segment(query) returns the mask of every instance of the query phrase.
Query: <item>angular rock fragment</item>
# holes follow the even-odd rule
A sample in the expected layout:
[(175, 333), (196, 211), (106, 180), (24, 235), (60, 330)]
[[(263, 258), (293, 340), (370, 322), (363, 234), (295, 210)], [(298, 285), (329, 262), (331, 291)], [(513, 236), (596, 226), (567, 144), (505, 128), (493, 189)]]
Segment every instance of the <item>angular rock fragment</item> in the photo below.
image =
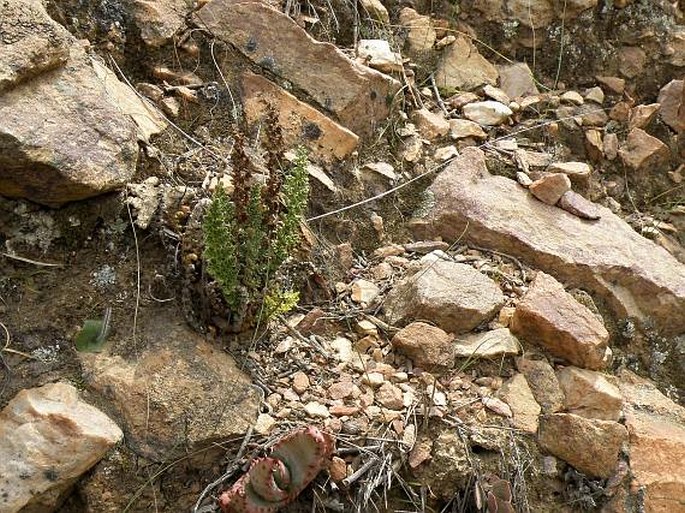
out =
[(402, 71), (403, 67), (402, 58), (400, 54), (392, 51), (387, 40), (375, 39), (371, 40), (365, 39), (359, 41), (357, 48), (357, 55), (365, 64), (384, 73), (389, 73)]
[(190, 11), (189, 4), (184, 0), (133, 0), (131, 8), (133, 19), (140, 32), (141, 39), (150, 47), (157, 48), (168, 42), (184, 26), (186, 17)]
[(542, 28), (547, 26), (553, 21), (555, 14), (554, 6), (550, 0), (537, 0), (533, 1), (527, 0), (509, 0), (506, 5), (508, 10), (511, 12), (511, 16), (523, 25), (532, 28)]
[(611, 351), (607, 345), (610, 336), (603, 325), (588, 308), (579, 303), (565, 291), (562, 285), (549, 275), (539, 272), (526, 293), (517, 306), (510, 325), (512, 333), (528, 341), (542, 346), (555, 356), (570, 362), (580, 367), (592, 369), (603, 369), (611, 362)]
[(497, 69), (480, 54), (469, 38), (461, 34), (457, 34), (455, 42), (444, 49), (440, 58), (435, 74), (435, 80), (438, 87), (448, 93), (458, 90), (472, 90), (485, 84), (495, 85), (498, 77)]
[(629, 117), (629, 129), (637, 128), (644, 129), (656, 118), (661, 106), (659, 103), (654, 103), (647, 105), (639, 105), (632, 108)]
[(623, 445), (628, 440), (628, 434), (626, 428), (617, 422), (594, 419), (589, 419), (577, 415), (565, 413), (559, 413), (543, 416), (540, 420), (538, 441), (543, 449), (565, 461), (580, 471), (592, 477), (607, 478), (615, 473), (618, 463), (618, 457)]
[(450, 129), (449, 130), (449, 138), (456, 140), (463, 139), (469, 137), (481, 140), (487, 138), (487, 134), (478, 123), (469, 120), (461, 119), (450, 119), (449, 122)]
[(32, 77), (64, 65), (69, 58), (69, 47), (74, 43), (74, 39), (67, 30), (50, 17), (39, 0), (8, 0), (3, 2), (2, 9), (3, 24), (0, 45), (0, 93)]
[(353, 282), (350, 288), (351, 294), (351, 298), (354, 302), (364, 304), (371, 304), (378, 295), (381, 289), (374, 283), (367, 280), (359, 279)]
[(502, 65), (497, 68), (499, 72), (500, 80), (500, 87), (510, 98), (515, 99), (521, 97), (539, 94), (534, 77), (532, 72), (526, 63), (513, 63), (515, 64)]
[[(218, 439), (242, 434), (257, 418), (259, 403), (257, 393), (229, 355), (205, 340), (190, 329), (182, 320), (166, 319), (164, 337), (152, 328), (140, 334), (152, 343), (133, 361), (106, 352), (98, 353), (79, 353), (86, 380), (93, 389), (106, 396), (121, 415), (127, 432), (127, 438), (136, 448), (137, 452), (151, 458), (165, 458), (181, 447), (203, 447)], [(110, 337), (110, 343), (117, 343), (116, 338)]]
[(505, 123), (513, 113), (509, 107), (499, 102), (491, 100), (470, 103), (464, 106), (463, 111), (465, 117), (470, 120), (485, 126), (495, 126)]
[(670, 152), (668, 147), (659, 139), (648, 134), (640, 128), (633, 128), (629, 133), (625, 143), (620, 146), (619, 155), (625, 165), (636, 171), (654, 168), (664, 165), (670, 157)]
[(395, 334), (392, 340), (393, 347), (411, 359), (417, 367), (428, 370), (443, 367), (451, 367), (453, 363), (452, 346), (453, 337), (441, 329), (423, 322), (413, 322)]
[(574, 215), (582, 219), (595, 220), (600, 219), (601, 215), (597, 205), (586, 199), (581, 195), (571, 190), (569, 190), (562, 195), (557, 204), (561, 208)]
[(555, 205), (564, 194), (571, 190), (571, 182), (567, 174), (561, 173), (555, 173), (546, 175), (530, 184), (529, 189), (532, 194), (541, 201), (549, 205)]
[(683, 103), (683, 80), (672, 80), (661, 88), (657, 100), (661, 107), (659, 115), (663, 121), (677, 133), (685, 132), (685, 109), (680, 108)]
[(36, 388), (23, 390), (13, 398), (0, 414), (0, 511), (11, 513), (22, 511), (32, 511), (49, 513), (57, 509), (77, 479), (100, 460), (108, 450), (123, 438), (123, 433), (113, 421), (99, 410), (80, 400), (76, 387), (62, 383), (55, 383)]
[(504, 356), (511, 356), (519, 354), (521, 347), (520, 343), (516, 337), (512, 334), (508, 328), (500, 328), (486, 332), (467, 335), (459, 338), (454, 341), (453, 353), (456, 358), (496, 358)]
[(361, 0), (360, 4), (366, 14), (367, 14), (372, 18), (378, 21), (385, 23), (390, 23), (389, 14), (386, 8), (380, 0)]
[(272, 82), (261, 76), (250, 73), (243, 74), (242, 87), (243, 103), (246, 117), (249, 123), (253, 124), (263, 120), (269, 109), (274, 109), (283, 133), (284, 142), (289, 148), (303, 143), (312, 153), (314, 157), (329, 162), (346, 158), (357, 147), (359, 139), (357, 135), (335, 122), (307, 104), (302, 102)]
[[(584, 188), (588, 186), (590, 177), (592, 170), (591, 166), (589, 164), (582, 162), (559, 162), (553, 163), (547, 168), (547, 173), (564, 173), (570, 178), (571, 183)], [(600, 147), (601, 145), (601, 138), (600, 140)]]
[[(120, 98), (114, 96), (107, 90), (107, 82), (98, 75), (83, 47), (74, 42), (71, 49), (68, 64), (50, 73), (43, 74), (0, 95), (0, 193), (5, 196), (26, 198), (38, 203), (53, 206), (98, 195), (121, 187), (131, 179), (136, 169), (139, 136), (137, 126), (121, 106)], [(144, 112), (147, 106), (139, 102), (137, 107)], [(129, 91), (129, 96), (135, 98), (134, 92)]]
[(556, 276), (570, 287), (578, 287), (594, 293), (603, 298), (616, 317), (634, 317), (640, 320), (651, 319), (656, 328), (668, 334), (685, 333), (685, 267), (665, 250), (636, 233), (631, 227), (607, 208), (597, 206), (601, 219), (591, 223), (537, 201), (514, 181), (504, 177), (491, 175), (487, 170), (484, 153), (477, 148), (467, 148), (439, 174), (428, 190), (432, 197), (431, 205), (412, 225), (417, 239), (441, 238), (450, 242), (460, 237), (474, 244), (505, 252)]
[(545, 360), (538, 360), (522, 357), (516, 360), (518, 370), (525, 376), (529, 386), (537, 403), (540, 404), (543, 413), (555, 413), (562, 410), (564, 403), (564, 395), (552, 366)]
[(404, 7), (399, 14), (399, 20), (401, 25), (407, 29), (407, 36), (405, 44), (408, 54), (420, 59), (422, 55), (431, 50), (436, 41), (436, 32), (432, 20), (430, 16), (422, 15), (410, 7)]
[(536, 433), (538, 429), (538, 418), (541, 412), (541, 408), (535, 399), (524, 375), (519, 373), (514, 376), (504, 383), (498, 392), (497, 395), (508, 404), (512, 411), (512, 423), (517, 429), (521, 429), (529, 433)]
[(601, 373), (569, 366), (557, 373), (558, 381), (564, 393), (564, 408), (569, 412), (588, 418), (594, 418), (604, 420), (619, 421), (623, 404), (623, 398), (618, 388), (607, 380)]
[(494, 281), (467, 265), (448, 261), (437, 261), (425, 265), (414, 274), (403, 278), (386, 296), (385, 310), (389, 323), (396, 325), (404, 325), (414, 320), (429, 319), (446, 332), (457, 333), (467, 332), (493, 317), (504, 302), (504, 296)]
[(685, 459), (685, 409), (662, 394), (652, 383), (627, 371), (622, 371), (619, 375), (618, 386), (625, 399), (626, 425), (629, 434), (630, 454), (630, 464), (633, 481), (631, 488), (637, 497), (643, 497), (645, 511), (682, 513), (685, 509), (683, 502), (685, 495), (685, 474), (682, 470), (682, 463)]
[(596, 86), (587, 90), (584, 94), (585, 101), (591, 101), (601, 105), (604, 101), (605, 97), (604, 91), (600, 87)]
[(623, 94), (625, 87), (625, 79), (619, 77), (607, 76), (596, 76), (598, 82), (606, 87), (611, 93), (619, 95)]
[(426, 109), (420, 109), (413, 112), (411, 118), (419, 131), (421, 136), (429, 140), (433, 140), (444, 136), (450, 131), (450, 124), (442, 115), (433, 113)]

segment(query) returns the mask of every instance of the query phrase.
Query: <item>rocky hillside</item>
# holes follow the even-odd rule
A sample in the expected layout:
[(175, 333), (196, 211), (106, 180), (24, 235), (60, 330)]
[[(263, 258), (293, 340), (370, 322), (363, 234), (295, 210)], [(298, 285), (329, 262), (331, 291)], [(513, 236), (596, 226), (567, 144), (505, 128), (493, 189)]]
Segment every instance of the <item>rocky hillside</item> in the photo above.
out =
[[(2, 0), (0, 16), (0, 513), (265, 512), (685, 512), (685, 89), (685, 15), (679, 4), (652, 0), (469, 0), (449, 2), (156, 0)], [(288, 181), (299, 165), (309, 178), (308, 212), (294, 221), (293, 198), (308, 188)], [(220, 200), (233, 230), (213, 239), (207, 232)], [(282, 266), (252, 268), (285, 239), (292, 235)]]

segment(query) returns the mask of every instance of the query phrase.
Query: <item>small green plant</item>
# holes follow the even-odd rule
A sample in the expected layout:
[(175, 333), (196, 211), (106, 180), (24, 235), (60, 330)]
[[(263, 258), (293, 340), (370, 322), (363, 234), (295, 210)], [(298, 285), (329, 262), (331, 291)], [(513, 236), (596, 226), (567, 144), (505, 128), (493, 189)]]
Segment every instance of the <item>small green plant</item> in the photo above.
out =
[(231, 325), (236, 332), (250, 327), (261, 317), (267, 318), (286, 312), (296, 305), (299, 297), (296, 291), (283, 290), (276, 280), (279, 271), (286, 260), (292, 255), (300, 241), (300, 225), (307, 207), (309, 192), (306, 151), (300, 147), (293, 163), (284, 169), (282, 153), (277, 152), (283, 145), (276, 121), (271, 117), (267, 119), (268, 161), (269, 173), (264, 184), (256, 179), (253, 165), (246, 153), (242, 136), (237, 134), (232, 155), (233, 173), (233, 190), (230, 194), (218, 187), (203, 220), (204, 244), (204, 257), (208, 272), (218, 284), (231, 313)]
[(76, 336), (74, 341), (76, 349), (80, 352), (100, 352), (103, 348), (107, 337), (109, 333), (111, 317), (111, 307), (107, 307), (104, 312), (103, 319), (86, 319), (82, 328)]

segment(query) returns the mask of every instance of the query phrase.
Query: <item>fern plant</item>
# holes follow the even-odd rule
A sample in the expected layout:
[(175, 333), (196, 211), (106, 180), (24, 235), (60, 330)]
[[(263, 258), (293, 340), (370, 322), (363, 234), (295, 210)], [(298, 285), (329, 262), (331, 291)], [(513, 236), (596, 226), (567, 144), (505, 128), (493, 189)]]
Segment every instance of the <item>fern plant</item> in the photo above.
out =
[(296, 305), (299, 298), (296, 292), (282, 289), (275, 279), (284, 262), (290, 257), (300, 241), (300, 226), (308, 204), (309, 188), (307, 168), (308, 161), (306, 151), (300, 148), (292, 165), (285, 169), (280, 166), (284, 160), (277, 150), (282, 143), (277, 123), (268, 121), (269, 173), (265, 185), (254, 180), (254, 166), (245, 152), (243, 137), (236, 135), (232, 156), (234, 189), (229, 196), (222, 188), (217, 189), (203, 221), (204, 243), (204, 258), (208, 272), (218, 284), (231, 313), (231, 323), (236, 331), (248, 328), (258, 319), (260, 311), (265, 317), (282, 313)]

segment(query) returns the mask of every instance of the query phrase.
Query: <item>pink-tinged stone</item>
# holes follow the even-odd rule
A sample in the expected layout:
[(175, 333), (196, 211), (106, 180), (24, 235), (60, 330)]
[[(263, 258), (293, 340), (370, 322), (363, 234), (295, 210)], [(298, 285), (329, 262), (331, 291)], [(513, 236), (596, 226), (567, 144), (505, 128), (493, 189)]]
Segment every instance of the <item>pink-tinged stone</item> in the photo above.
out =
[(432, 197), (431, 205), (412, 225), (416, 239), (440, 238), (447, 241), (460, 240), (504, 252), (557, 277), (570, 287), (578, 287), (593, 293), (602, 299), (617, 318), (633, 317), (639, 320), (650, 320), (657, 329), (667, 334), (685, 333), (685, 267), (664, 249), (638, 234), (625, 222), (606, 208), (597, 206), (601, 219), (591, 223), (538, 201), (514, 181), (505, 177), (491, 175), (487, 169), (484, 152), (476, 148), (467, 148), (438, 175), (428, 190)]
[(541, 201), (550, 205), (555, 205), (566, 192), (571, 190), (571, 182), (566, 173), (553, 173), (534, 181), (529, 187), (530, 192)]
[(639, 128), (633, 128), (629, 133), (625, 142), (620, 146), (619, 155), (624, 164), (635, 171), (656, 168), (665, 165), (670, 157), (670, 150), (662, 141), (648, 134), (643, 130)]
[(517, 307), (511, 322), (510, 329), (516, 336), (545, 347), (550, 353), (583, 368), (603, 369), (611, 362), (611, 351), (608, 347), (609, 334), (603, 325), (588, 308), (578, 302), (564, 290), (563, 286), (551, 276), (539, 272)]

